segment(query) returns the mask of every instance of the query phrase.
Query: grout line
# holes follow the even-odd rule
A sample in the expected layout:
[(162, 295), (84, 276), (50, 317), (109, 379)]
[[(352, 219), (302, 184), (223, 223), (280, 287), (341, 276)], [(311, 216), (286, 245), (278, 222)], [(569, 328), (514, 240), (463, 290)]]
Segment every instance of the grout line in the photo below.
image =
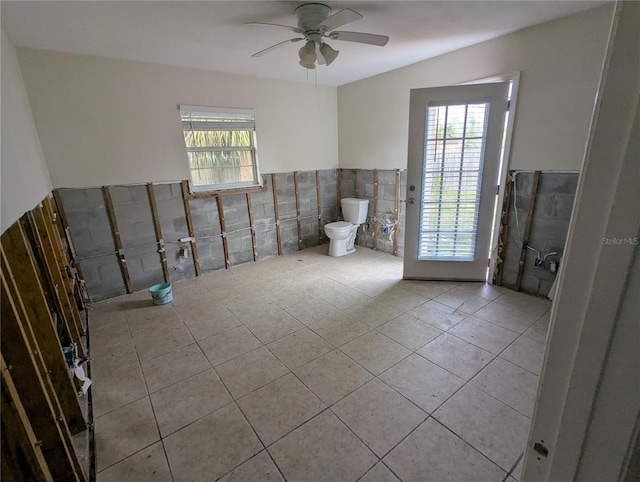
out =
[[(368, 328), (368, 330), (355, 338), (334, 348), (328, 352), (322, 354), (316, 357), (311, 360), (305, 361), (305, 364), (295, 369), (297, 370), (329, 354), (336, 352), (341, 354), (354, 361), (356, 365), (362, 369), (372, 377), (372, 378), (352, 390), (345, 396), (328, 405), (317, 396), (313, 390), (305, 384), (291, 368), (283, 364), (287, 368), (287, 372), (266, 384), (257, 388), (237, 399), (232, 397), (232, 401), (228, 403), (235, 403), (238, 408), (241, 412), (255, 433), (255, 430), (242, 410), (237, 402), (240, 399), (276, 381), (290, 373), (317, 398), (321, 400), (323, 404), (327, 405), (325, 409), (322, 410), (312, 417), (291, 430), (275, 441), (270, 446), (291, 433), (317, 416), (328, 410), (339, 419), (342, 424), (346, 426), (349, 431), (353, 433), (359, 441), (360, 440), (368, 449), (368, 445), (363, 441), (335, 414), (331, 408), (345, 398), (349, 396), (366, 384), (375, 379), (377, 379), (384, 383), (406, 400), (426, 414), (426, 418), (423, 420), (401, 440), (396, 444), (385, 454), (381, 457), (378, 457), (374, 452), (374, 454), (382, 464), (393, 473), (381, 459), (385, 457), (400, 444), (429, 418), (434, 416), (432, 414), (472, 381), (488, 366), (499, 357), (504, 361), (526, 371), (528, 370), (514, 363), (504, 359), (500, 355), (523, 336), (530, 339), (537, 341), (525, 335), (525, 332), (539, 320), (547, 314), (546, 312), (535, 319), (527, 329), (520, 333), (509, 329), (487, 320), (482, 320), (517, 334), (517, 337), (497, 354), (489, 352), (481, 347), (477, 347), (491, 354), (492, 356), (491, 360), (472, 377), (464, 382), (462, 386), (456, 390), (430, 413), (419, 407), (413, 402), (399, 392), (393, 387), (389, 385), (379, 377), (398, 364), (405, 360), (414, 353), (428, 361), (450, 373), (450, 371), (434, 362), (421, 355), (418, 351), (436, 340), (440, 335), (417, 349), (414, 350), (399, 343), (402, 346), (410, 351), (411, 353), (384, 370), (379, 375), (375, 375), (355, 360), (340, 348), (349, 343), (373, 332), (381, 335), (395, 343), (397, 342), (385, 334), (379, 331), (381, 327), (404, 314), (408, 314), (420, 322), (432, 327), (432, 325), (425, 321), (418, 318), (409, 312), (416, 307), (435, 299), (419, 293), (406, 289), (401, 286), (397, 286), (400, 280), (393, 282), (388, 279), (382, 279), (372, 274), (366, 274), (362, 279), (376, 279), (389, 284), (389, 289), (375, 296), (370, 296), (365, 293), (361, 293), (356, 288), (350, 288), (356, 293), (361, 294), (369, 298), (369, 302), (379, 301), (384, 296), (389, 293), (389, 290), (404, 292), (423, 298), (425, 300), (418, 305), (409, 309), (400, 307), (401, 312), (394, 318), (388, 320), (376, 327), (369, 326), (351, 315), (346, 311), (362, 303), (359, 302), (352, 303), (347, 306), (343, 304), (343, 309), (334, 305), (333, 308), (340, 312), (343, 315), (351, 317)], [(226, 385), (218, 373), (215, 367), (204, 353), (199, 343), (224, 333), (230, 330), (242, 327), (247, 330), (255, 337), (250, 327), (243, 322), (229, 307), (223, 300), (224, 298), (219, 298), (215, 295), (214, 290), (209, 288), (208, 286), (201, 282), (199, 283), (211, 294), (212, 298), (218, 300), (224, 305), (226, 309), (230, 310), (233, 315), (241, 324), (237, 326), (229, 328), (209, 337), (200, 340), (196, 340), (188, 325), (182, 320), (182, 317), (178, 311), (173, 307), (176, 312), (181, 323), (184, 324), (190, 334), (194, 339), (193, 343), (187, 345), (196, 344), (201, 353), (204, 355), (209, 365), (214, 371), (229, 394), (230, 393)], [(333, 282), (349, 288), (351, 284), (344, 284), (334, 279), (328, 277), (324, 268), (320, 271), (317, 271), (319, 267), (325, 264), (322, 260), (316, 263), (302, 266), (292, 270), (288, 270), (274, 273), (276, 277), (280, 277), (290, 286), (296, 286), (295, 281), (291, 281), (285, 277), (286, 275), (309, 268), (309, 270), (318, 275), (318, 278)], [(267, 299), (281, 310), (303, 325), (299, 329), (275, 339), (268, 343), (272, 343), (285, 338), (306, 328), (333, 346), (334, 345), (313, 329), (312, 326), (319, 322), (307, 324), (302, 322), (287, 310), (292, 308), (284, 305), (284, 300), (278, 302), (277, 299), (282, 299), (273, 293), (265, 296), (263, 292), (261, 295), (266, 297)], [(142, 373), (147, 393), (146, 397), (149, 397), (152, 409), (154, 410), (151, 398), (142, 367), (141, 361), (137, 351), (137, 347), (135, 343), (135, 339), (132, 335), (129, 318), (126, 316), (127, 310), (121, 306), (121, 310), (125, 313), (125, 318), (129, 332), (134, 343), (133, 345), (138, 361), (138, 365)], [(261, 345), (261, 346), (237, 356), (217, 365), (218, 367), (233, 360), (264, 347), (268, 350), (268, 352), (281, 362), (278, 356), (264, 343), (258, 339)], [(257, 293), (261, 291), (247, 282), (244, 277), (241, 277), (234, 273), (230, 269), (230, 274), (234, 276), (239, 282), (239, 287), (245, 288), (249, 288)], [(373, 261), (367, 258), (368, 259), (360, 259), (353, 265), (354, 266), (344, 271), (347, 273), (358, 273), (358, 264)], [(434, 327), (443, 333), (447, 333), (452, 336), (457, 337), (451, 333), (448, 333), (450, 329), (474, 314), (463, 313), (467, 317), (445, 330), (438, 327)], [(210, 369), (193, 374), (186, 378), (154, 392), (155, 393), (175, 385), (200, 374)], [(158, 355), (145, 361), (152, 360), (176, 351), (186, 346), (182, 346), (161, 355)], [(209, 415), (213, 412), (210, 413), (196, 420), (173, 432), (172, 434), (194, 423)], [(487, 395), (495, 399), (501, 403), (515, 410), (515, 409), (508, 404), (487, 393)], [(275, 462), (275, 461), (267, 449), (265, 449), (268, 455), (281, 473), (284, 476)], [(518, 308), (500, 303), (499, 304), (518, 311), (522, 311)], [(456, 289), (459, 285), (455, 285), (439, 295)], [(470, 444), (456, 434), (454, 432), (454, 435), (462, 440), (467, 445), (471, 446)], [(283, 261), (287, 261), (287, 255), (282, 257), (273, 259), (280, 259)], [(328, 300), (318, 297), (313, 298), (328, 303)], [(513, 471), (520, 459), (518, 460), (506, 477)], [(134, 401), (129, 402), (122, 407), (140, 400), (141, 400), (142, 397)], [(222, 407), (218, 407), (214, 412), (229, 405), (225, 403)], [(486, 306), (496, 301), (498, 298), (489, 301)], [(264, 447), (265, 445), (256, 432), (256, 435)], [(235, 304), (243, 298), (239, 298), (230, 304)], [(374, 464), (363, 476), (376, 466), (378, 464)], [(155, 420), (159, 435), (160, 431), (156, 418)], [(481, 453), (485, 458), (490, 459), (472, 446), (477, 452)], [(295, 257), (297, 253), (290, 253), (291, 257)], [(168, 459), (165, 448), (165, 456), (168, 465)], [(465, 342), (475, 346), (473, 343), (460, 339)], [(311, 282), (315, 281), (315, 277), (307, 281)], [(160, 435), (160, 442), (165, 438)], [(523, 414), (527, 419), (531, 418)], [(258, 454), (254, 454), (249, 460)], [(228, 299), (226, 303), (231, 303)], [(456, 374), (451, 374), (459, 378)], [(154, 417), (155, 419), (155, 411), (153, 411)], [(104, 415), (112, 412), (106, 412)], [(225, 273), (228, 271), (220, 271)], [(445, 426), (449, 431), (453, 432)], [(171, 434), (167, 434), (168, 437)], [(128, 457), (135, 454), (131, 454)], [(236, 469), (236, 466), (232, 471)], [(245, 463), (246, 461), (241, 462)], [(170, 465), (169, 468), (171, 470)]]

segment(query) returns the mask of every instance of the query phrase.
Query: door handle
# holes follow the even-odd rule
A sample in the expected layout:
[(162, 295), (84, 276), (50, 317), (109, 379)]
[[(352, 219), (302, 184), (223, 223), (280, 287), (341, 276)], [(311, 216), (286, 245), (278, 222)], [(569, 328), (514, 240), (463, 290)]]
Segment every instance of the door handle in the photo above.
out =
[(408, 200), (409, 204), (413, 204), (415, 203), (415, 199), (413, 198), (409, 198)]

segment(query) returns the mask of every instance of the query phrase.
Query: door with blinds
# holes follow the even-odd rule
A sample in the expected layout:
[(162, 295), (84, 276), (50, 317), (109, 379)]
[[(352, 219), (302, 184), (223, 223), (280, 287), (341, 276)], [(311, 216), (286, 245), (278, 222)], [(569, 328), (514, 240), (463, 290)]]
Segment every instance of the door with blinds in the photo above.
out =
[(486, 279), (500, 163), (508, 104), (509, 82), (411, 90), (409, 131), (404, 279), (417, 279), (482, 281)]

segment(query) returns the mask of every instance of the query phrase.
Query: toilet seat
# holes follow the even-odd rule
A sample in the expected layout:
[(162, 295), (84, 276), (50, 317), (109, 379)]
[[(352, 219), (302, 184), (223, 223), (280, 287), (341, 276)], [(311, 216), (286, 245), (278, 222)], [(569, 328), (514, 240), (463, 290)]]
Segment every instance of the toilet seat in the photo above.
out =
[(337, 222), (329, 223), (325, 225), (325, 229), (328, 228), (333, 231), (337, 233), (347, 233), (351, 229), (353, 225), (351, 223), (344, 221), (339, 221)]

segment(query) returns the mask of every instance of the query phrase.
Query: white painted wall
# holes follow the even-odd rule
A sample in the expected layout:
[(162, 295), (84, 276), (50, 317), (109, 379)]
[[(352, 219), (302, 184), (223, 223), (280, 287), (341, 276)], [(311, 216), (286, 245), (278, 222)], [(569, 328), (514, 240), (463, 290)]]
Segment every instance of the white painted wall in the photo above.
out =
[(612, 14), (612, 6), (608, 5), (554, 21), (549, 22), (410, 66), (338, 88), (339, 140), (340, 168), (406, 168), (410, 89), (450, 85), (522, 71), (510, 164), (510, 169), (574, 171), (581, 168), (599, 76), (601, 71)]
[(49, 194), (52, 188), (51, 182), (38, 136), (34, 123), (27, 95), (21, 74), (15, 48), (5, 33), (1, 32), (1, 152), (0, 168), (1, 216), (1, 231), (3, 232), (27, 211), (32, 209)]
[(334, 168), (338, 165), (337, 124), (337, 92), (335, 87), (320, 86), (316, 89), (313, 83), (298, 83), (144, 63), (29, 49), (18, 49), (18, 55), (33, 112), (54, 187), (79, 187), (188, 179), (187, 160), (177, 106), (181, 104), (226, 107), (255, 108), (259, 160), (261, 173), (298, 170)]

